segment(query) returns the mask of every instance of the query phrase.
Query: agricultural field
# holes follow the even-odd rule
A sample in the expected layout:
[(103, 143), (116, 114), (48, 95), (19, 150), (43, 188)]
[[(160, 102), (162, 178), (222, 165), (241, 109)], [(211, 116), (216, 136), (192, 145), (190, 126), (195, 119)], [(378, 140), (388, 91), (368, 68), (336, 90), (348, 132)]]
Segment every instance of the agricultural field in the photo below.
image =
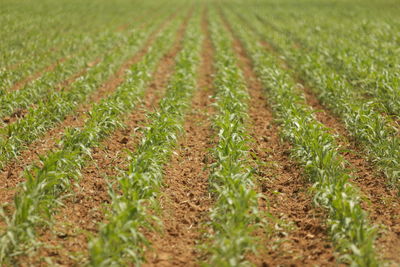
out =
[(391, 266), (400, 266), (400, 3), (395, 0), (6, 0), (0, 2), (0, 266)]

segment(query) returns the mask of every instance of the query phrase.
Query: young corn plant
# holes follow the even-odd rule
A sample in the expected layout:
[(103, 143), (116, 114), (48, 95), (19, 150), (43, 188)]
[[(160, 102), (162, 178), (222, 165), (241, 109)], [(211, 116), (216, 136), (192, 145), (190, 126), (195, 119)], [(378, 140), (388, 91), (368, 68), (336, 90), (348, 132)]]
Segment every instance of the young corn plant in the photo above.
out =
[(221, 25), (220, 21), (214, 12), (211, 12), (211, 36), (215, 51), (215, 66), (216, 72), (214, 84), (217, 90), (216, 105), (218, 112), (214, 119), (213, 125), (218, 133), (218, 144), (213, 150), (216, 162), (211, 165), (211, 174), (209, 178), (211, 192), (215, 195), (216, 202), (211, 211), (209, 226), (213, 229), (205, 248), (210, 255), (207, 264), (211, 266), (239, 266), (249, 264), (245, 259), (245, 254), (255, 250), (255, 238), (252, 234), (257, 224), (259, 218), (257, 200), (258, 196), (254, 189), (252, 170), (248, 161), (249, 151), (249, 138), (245, 123), (248, 118), (247, 109), (247, 104), (249, 96), (246, 90), (244, 79), (234, 54), (232, 40)]
[(253, 62), (257, 75), (265, 87), (267, 96), (282, 127), (282, 136), (293, 145), (291, 153), (302, 163), (307, 175), (313, 183), (313, 188), (315, 202), (327, 210), (329, 216), (327, 221), (332, 239), (341, 255), (340, 259), (355, 266), (379, 266), (373, 244), (377, 230), (369, 224), (366, 213), (362, 209), (360, 205), (360, 199), (357, 188), (350, 184), (348, 171), (344, 168), (345, 162), (338, 152), (339, 148), (335, 141), (335, 137), (330, 134), (328, 129), (316, 119), (311, 109), (305, 104), (304, 97), (298, 89), (289, 72), (281, 69), (275, 57), (267, 52), (257, 41), (257, 36), (239, 25), (236, 17), (228, 13), (229, 20), (236, 33), (244, 45), (246, 50)]
[(200, 50), (202, 35), (200, 29), (199, 13), (189, 21), (183, 43), (183, 49), (179, 53), (176, 60), (175, 71), (169, 83), (165, 97), (160, 101), (159, 109), (149, 115), (151, 122), (146, 128), (144, 135), (136, 151), (131, 153), (129, 169), (117, 178), (118, 192), (110, 189), (112, 200), (110, 210), (106, 217), (106, 222), (101, 225), (98, 236), (89, 243), (90, 253), (90, 266), (125, 266), (129, 262), (139, 265), (144, 261), (143, 254), (145, 248), (149, 243), (142, 233), (143, 229), (153, 230), (154, 223), (158, 221), (156, 216), (150, 214), (149, 208), (156, 203), (157, 194), (162, 184), (163, 172), (163, 167), (167, 162), (177, 142), (177, 138), (181, 134), (184, 120), (184, 115), (187, 110), (193, 92), (196, 88), (196, 73), (200, 58)]
[(33, 249), (37, 243), (35, 238), (37, 226), (48, 226), (51, 222), (51, 217), (56, 207), (61, 205), (63, 196), (71, 187), (72, 182), (79, 179), (81, 170), (90, 158), (91, 149), (108, 136), (118, 127), (123, 127), (123, 115), (134, 109), (144, 92), (151, 79), (151, 74), (154, 70), (158, 62), (172, 44), (173, 40), (173, 34), (177, 29), (179, 20), (174, 20), (168, 29), (160, 33), (142, 60), (131, 67), (127, 74), (127, 78), (116, 90), (113, 94), (93, 106), (83, 128), (79, 129), (68, 129), (61, 142), (62, 149), (50, 153), (41, 158), (41, 166), (34, 165), (25, 171), (26, 182), (22, 184), (20, 193), (15, 197), (15, 211), (11, 216), (7, 216), (3, 211), (2, 215), (7, 223), (7, 229), (0, 235), (0, 263), (12, 262), (13, 257)]

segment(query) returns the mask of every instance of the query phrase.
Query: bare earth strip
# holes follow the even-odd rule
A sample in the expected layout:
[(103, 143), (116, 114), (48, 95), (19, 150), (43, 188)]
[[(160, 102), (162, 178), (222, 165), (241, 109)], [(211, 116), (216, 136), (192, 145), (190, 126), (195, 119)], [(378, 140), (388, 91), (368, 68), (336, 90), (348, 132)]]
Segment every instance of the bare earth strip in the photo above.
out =
[(185, 118), (184, 130), (185, 134), (179, 143), (179, 148), (172, 157), (170, 164), (165, 168), (165, 172), (163, 193), (160, 199), (162, 210), (163, 232), (151, 234), (150, 238), (153, 248), (146, 255), (147, 262), (146, 266), (196, 266), (200, 255), (196, 248), (197, 242), (201, 237), (201, 223), (207, 215), (212, 201), (209, 194), (208, 181), (209, 173), (207, 169), (207, 156), (212, 145), (212, 132), (210, 119), (214, 111), (211, 105), (212, 101), (211, 96), (212, 76), (213, 70), (212, 65), (213, 51), (207, 28), (207, 22), (203, 15), (202, 28), (205, 37), (203, 42), (202, 57), (202, 63), (199, 69), (198, 84), (199, 89), (195, 93), (191, 105), (191, 111)]
[(286, 143), (282, 143), (279, 134), (279, 128), (273, 121), (273, 116), (271, 110), (267, 105), (267, 101), (264, 96), (263, 88), (252, 69), (251, 61), (247, 56), (239, 40), (234, 38), (234, 47), (239, 57), (239, 61), (248, 85), (250, 97), (249, 110), (251, 126), (251, 135), (254, 140), (252, 150), (257, 167), (257, 174), (261, 193), (266, 197), (259, 201), (260, 209), (272, 215), (268, 220), (270, 225), (260, 237), (262, 242), (260, 246), (259, 255), (250, 256), (250, 260), (255, 264), (261, 266), (289, 266), (293, 265), (304, 266), (318, 265), (323, 266), (330, 266), (335, 265), (335, 258), (333, 249), (324, 223), (326, 215), (323, 211), (313, 206), (312, 196), (307, 191), (311, 186), (303, 175), (300, 167), (289, 156), (290, 146)]
[[(136, 146), (140, 139), (141, 135), (138, 129), (146, 123), (146, 113), (154, 110), (164, 93), (170, 76), (173, 70), (174, 60), (181, 47), (181, 42), (185, 29), (185, 22), (177, 33), (176, 41), (171, 49), (163, 58), (157, 67), (143, 100), (142, 106), (138, 106), (137, 110), (127, 116), (124, 123), (125, 127), (117, 130), (114, 134), (101, 143), (100, 147), (93, 149), (92, 153), (93, 161), (83, 169), (80, 183), (74, 189), (73, 197), (66, 199), (64, 205), (54, 217), (55, 224), (53, 230), (47, 229), (42, 233), (40, 239), (45, 245), (40, 250), (37, 257), (26, 259), (26, 265), (42, 263), (45, 258), (50, 259), (55, 263), (68, 266), (85, 263), (89, 236), (98, 233), (98, 224), (104, 220), (104, 205), (110, 202), (108, 191), (107, 177), (113, 178), (118, 175), (119, 171), (127, 168), (127, 151)], [(143, 55), (147, 51), (143, 49)], [(150, 41), (146, 46), (150, 45)]]

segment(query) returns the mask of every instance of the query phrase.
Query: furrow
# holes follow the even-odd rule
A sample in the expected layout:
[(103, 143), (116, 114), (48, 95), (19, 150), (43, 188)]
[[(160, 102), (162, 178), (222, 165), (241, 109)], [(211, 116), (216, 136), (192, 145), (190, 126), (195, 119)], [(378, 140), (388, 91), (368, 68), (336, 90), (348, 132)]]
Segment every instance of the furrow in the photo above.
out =
[[(43, 101), (39, 103), (37, 108), (32, 107), (24, 118), (0, 130), (0, 166), (4, 167), (7, 162), (18, 156), (19, 152), (38, 138), (42, 136), (50, 129), (57, 125), (67, 117), (75, 112), (79, 105), (89, 100), (91, 95), (101, 97), (101, 93), (96, 95), (96, 88), (102, 92), (106, 92), (117, 86), (120, 82), (127, 65), (123, 65), (124, 61), (128, 63), (132, 52), (139, 49), (143, 41), (141, 38), (144, 38), (154, 31), (155, 25), (151, 25), (146, 35), (146, 30), (139, 31), (129, 38), (137, 37), (135, 40), (131, 40), (130, 47), (120, 47), (115, 57), (109, 55), (102, 61), (81, 77), (72, 84), (70, 90), (49, 93)], [(104, 82), (105, 86), (101, 87)]]
[(356, 85), (351, 84), (343, 75), (341, 75), (331, 68), (328, 63), (321, 59), (322, 55), (314, 51), (307, 51), (307, 57), (303, 57), (301, 53), (293, 46), (293, 41), (284, 36), (279, 33), (271, 33), (265, 29), (265, 24), (261, 24), (257, 21), (251, 22), (262, 35), (262, 38), (271, 38), (271, 42), (275, 42), (280, 54), (284, 56), (291, 65), (302, 78), (320, 101), (326, 107), (334, 114), (339, 117), (351, 136), (360, 144), (371, 162), (386, 176), (389, 186), (396, 187), (400, 191), (399, 174), (400, 151), (396, 148), (400, 145), (400, 140), (397, 129), (393, 125), (392, 120), (379, 112), (376, 108), (377, 104), (372, 101), (366, 101), (360, 98), (355, 89)]
[[(361, 191), (361, 207), (368, 212), (370, 221), (375, 223), (379, 228), (377, 239), (375, 242), (381, 261), (400, 262), (399, 254), (400, 240), (400, 201), (398, 197), (398, 192), (395, 188), (388, 186), (384, 175), (378, 171), (376, 167), (366, 159), (365, 151), (349, 133), (341, 121), (332, 112), (322, 105), (320, 101), (314, 94), (311, 89), (306, 86), (303, 80), (295, 73), (293, 74), (304, 93), (306, 102), (316, 111), (315, 115), (318, 120), (329, 128), (330, 133), (335, 136), (338, 144), (341, 148), (341, 154), (346, 161), (346, 166), (352, 174), (349, 181), (356, 185)], [(279, 57), (279, 53), (270, 45), (264, 45), (270, 52)], [(291, 71), (287, 63), (281, 57), (280, 60), (283, 68)]]
[(291, 147), (287, 143), (283, 143), (279, 134), (279, 127), (275, 121), (271, 110), (267, 105), (267, 101), (263, 93), (263, 87), (253, 70), (252, 63), (239, 40), (226, 20), (224, 20), (227, 29), (234, 37), (233, 44), (248, 85), (250, 97), (249, 112), (251, 124), (251, 135), (253, 139), (251, 150), (255, 164), (259, 190), (262, 196), (259, 200), (260, 209), (273, 216), (268, 218), (269, 224), (260, 237), (259, 252), (250, 258), (257, 266), (268, 265), (274, 266), (295, 264), (301, 266), (308, 265), (329, 266), (334, 265), (335, 260), (334, 251), (327, 234), (327, 228), (325, 224), (326, 213), (313, 205), (313, 199), (307, 192), (311, 185), (304, 178), (304, 174), (300, 166), (289, 157)]
[(67, 60), (69, 58), (60, 58), (54, 63), (37, 72), (30, 76), (25, 78), (21, 81), (19, 81), (12, 86), (9, 90), (10, 91), (14, 91), (19, 90), (25, 86), (25, 85), (38, 78), (44, 73), (53, 71), (56, 67), (58, 65), (63, 62)]
[(46, 132), (44, 136), (31, 144), (25, 149), (21, 153), (17, 158), (7, 163), (0, 173), (0, 196), (4, 203), (10, 202), (14, 196), (17, 189), (16, 187), (20, 182), (24, 181), (24, 176), (21, 174), (24, 169), (39, 159), (39, 155), (44, 155), (51, 150), (59, 148), (58, 143), (60, 139), (65, 133), (66, 129), (71, 128), (82, 128), (85, 122), (93, 105), (97, 103), (107, 95), (111, 94), (123, 80), (127, 69), (134, 63), (144, 56), (148, 48), (162, 28), (160, 27), (151, 33), (142, 49), (129, 60), (124, 63), (120, 68), (116, 74), (111, 77), (96, 92), (89, 96), (89, 100), (85, 103), (79, 105), (73, 114), (66, 116), (64, 120), (55, 127)]
[(178, 149), (172, 156), (171, 162), (166, 167), (164, 173), (164, 185), (160, 199), (160, 205), (162, 209), (161, 219), (163, 223), (163, 231), (159, 233), (151, 233), (149, 240), (153, 245), (153, 249), (149, 251), (146, 256), (147, 262), (144, 266), (196, 266), (200, 256), (196, 244), (201, 240), (202, 226), (210, 206), (211, 200), (208, 191), (208, 183), (207, 178), (209, 174), (206, 168), (208, 159), (208, 151), (211, 147), (211, 141), (212, 133), (209, 118), (215, 113), (211, 105), (213, 101), (211, 97), (212, 93), (212, 76), (213, 70), (212, 65), (213, 51), (207, 28), (206, 14), (203, 14), (202, 23), (202, 30), (204, 37), (201, 57), (202, 62), (198, 72), (197, 84), (199, 88), (194, 95), (191, 105), (191, 112), (185, 116), (184, 134), (178, 145)]
[(350, 181), (357, 186), (361, 190), (362, 198), (362, 206), (369, 214), (369, 219), (380, 227), (379, 234), (375, 243), (383, 261), (400, 262), (400, 202), (397, 190), (387, 186), (387, 182), (383, 174), (376, 170), (376, 167), (365, 159), (364, 152), (350, 135), (339, 120), (331, 112), (321, 105), (319, 101), (307, 87), (303, 86), (307, 103), (319, 112), (315, 113), (318, 120), (331, 129), (331, 134), (336, 135), (342, 151), (341, 154), (347, 162), (347, 167), (350, 169), (352, 176)]

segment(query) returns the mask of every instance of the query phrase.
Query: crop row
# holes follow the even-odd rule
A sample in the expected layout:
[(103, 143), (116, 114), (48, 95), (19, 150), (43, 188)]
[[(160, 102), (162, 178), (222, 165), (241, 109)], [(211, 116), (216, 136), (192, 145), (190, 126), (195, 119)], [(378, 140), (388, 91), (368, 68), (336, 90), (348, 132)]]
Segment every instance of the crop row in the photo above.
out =
[[(65, 32), (66, 29), (55, 28), (53, 32), (49, 32), (45, 35), (40, 34), (41, 29), (37, 29), (38, 32), (31, 31), (28, 36), (25, 36), (26, 40), (16, 40), (13, 42), (5, 42), (1, 51), (7, 51), (7, 53), (1, 55), (3, 63), (8, 63), (8, 65), (2, 68), (0, 74), (1, 79), (0, 90), (1, 91), (5, 92), (15, 84), (27, 77), (43, 69), (52, 64), (57, 64), (57, 61), (62, 59), (72, 54), (73, 52), (82, 47), (89, 47), (97, 35), (99, 31), (91, 29), (87, 34), (84, 40), (79, 32), (71, 36), (67, 33), (60, 35), (59, 32)], [(15, 43), (20, 42), (27, 48), (18, 50), (17, 51)], [(36, 40), (35, 36), (40, 36), (43, 38)], [(82, 22), (81, 22), (83, 29), (86, 25)], [(51, 45), (47, 44), (51, 40)], [(16, 61), (19, 57), (20, 61)], [(110, 29), (112, 32), (114, 29)]]
[[(52, 10), (45, 6), (40, 7), (40, 11), (35, 14), (32, 10), (33, 15), (21, 19), (18, 12), (2, 25), (7, 25), (7, 27), (2, 28), (0, 32), (3, 36), (0, 48), (1, 54), (0, 76), (1, 78), (0, 91), (8, 89), (14, 84), (54, 63), (80, 50), (91, 46), (99, 33), (106, 31), (115, 32), (119, 23), (123, 23), (114, 16), (105, 21), (103, 16), (99, 16), (94, 12), (84, 13), (86, 8), (92, 8), (92, 11), (96, 9), (91, 3), (84, 6), (80, 2), (80, 8), (75, 10), (83, 13), (76, 14), (67, 12), (65, 5), (63, 10), (58, 10), (58, 7)], [(41, 34), (45, 25), (46, 26), (47, 34)], [(69, 3), (73, 9), (74, 3)], [(142, 9), (144, 13), (148, 9)], [(85, 32), (85, 36), (82, 36), (82, 32)], [(132, 21), (138, 18), (135, 16)], [(49, 17), (49, 12), (53, 14)], [(139, 17), (140, 13), (135, 14)], [(109, 15), (107, 12), (103, 15)], [(15, 21), (15, 27), (12, 26)], [(16, 36), (15, 32), (19, 32)]]
[(216, 96), (217, 114), (213, 120), (213, 126), (217, 132), (218, 140), (216, 146), (213, 150), (215, 161), (211, 166), (211, 174), (209, 180), (211, 191), (215, 198), (215, 204), (211, 210), (209, 226), (213, 229), (209, 237), (211, 245), (207, 244), (207, 249), (211, 255), (209, 263), (212, 266), (237, 266), (245, 263), (246, 253), (255, 250), (255, 239), (252, 234), (257, 224), (259, 217), (257, 206), (257, 194), (254, 189), (252, 168), (249, 163), (249, 140), (245, 122), (248, 118), (247, 110), (249, 97), (244, 80), (232, 47), (232, 39), (227, 33), (215, 11), (213, 9), (210, 15), (210, 26), (211, 36), (215, 51), (215, 79), (214, 84), (217, 91)]
[(86, 70), (96, 65), (96, 59), (100, 61), (100, 56), (106, 54), (112, 54), (112, 48), (125, 45), (130, 40), (124, 35), (119, 33), (107, 32), (101, 34), (101, 37), (94, 41), (90, 48), (82, 51), (71, 58), (57, 65), (54, 70), (44, 73), (41, 77), (30, 83), (29, 83), (19, 90), (13, 91), (0, 96), (0, 101), (1, 105), (0, 110), (0, 118), (12, 115), (16, 110), (25, 109), (35, 104), (45, 98), (50, 92), (55, 91), (58, 85), (76, 73), (79, 75), (79, 71)]
[[(364, 31), (360, 30), (356, 31), (353, 25), (353, 32), (350, 38), (345, 34), (348, 30), (349, 25), (341, 23), (332, 29), (332, 22), (324, 22), (329, 24), (318, 31), (312, 28), (306, 28), (299, 26), (288, 25), (287, 21), (282, 22), (275, 19), (273, 24), (276, 29), (282, 31), (291, 38), (301, 43), (304, 48), (312, 53), (313, 50), (319, 54), (319, 59), (329, 63), (334, 69), (340, 72), (340, 75), (346, 77), (356, 90), (357, 92), (371, 96), (374, 102), (380, 104), (384, 107), (386, 112), (399, 116), (400, 112), (399, 108), (400, 100), (398, 92), (398, 86), (399, 75), (396, 70), (399, 66), (400, 62), (396, 54), (398, 47), (395, 42), (391, 43), (384, 42), (380, 39), (376, 45), (367, 45), (375, 42), (381, 36), (375, 36), (371, 31), (371, 26), (367, 27)], [(366, 29), (371, 33), (364, 35)], [(317, 20), (318, 25), (325, 24)], [(379, 29), (386, 29), (381, 24)]]

